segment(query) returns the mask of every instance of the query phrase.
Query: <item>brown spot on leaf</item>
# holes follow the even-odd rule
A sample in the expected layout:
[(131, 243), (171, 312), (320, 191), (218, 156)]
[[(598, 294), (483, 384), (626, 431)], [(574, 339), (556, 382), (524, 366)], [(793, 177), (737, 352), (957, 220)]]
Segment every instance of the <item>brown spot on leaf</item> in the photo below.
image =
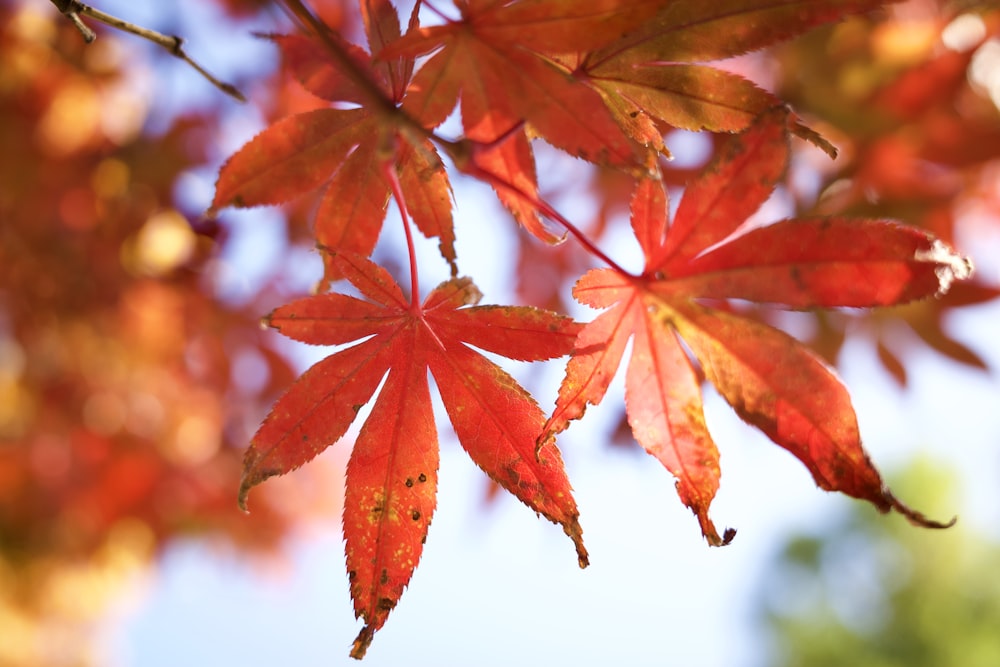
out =
[(414, 482), (412, 478), (407, 478), (405, 481), (405, 486), (409, 488), (413, 486)]
[(414, 510), (411, 515), (411, 516), (414, 521), (418, 521), (420, 519), (421, 515), (419, 511), (415, 510)]
[(426, 482), (427, 481), (427, 477), (424, 473), (420, 473), (418, 477), (418, 481), (422, 483)]
[(396, 604), (392, 599), (385, 597), (379, 599), (378, 605), (381, 610), (388, 611), (392, 610)]

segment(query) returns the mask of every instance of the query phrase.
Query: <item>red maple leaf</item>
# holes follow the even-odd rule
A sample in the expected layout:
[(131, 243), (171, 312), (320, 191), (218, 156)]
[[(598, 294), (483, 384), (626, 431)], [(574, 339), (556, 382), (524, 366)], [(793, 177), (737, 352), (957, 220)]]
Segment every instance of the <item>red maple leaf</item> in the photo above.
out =
[(276, 309), (265, 321), (288, 337), (311, 344), (340, 345), (367, 338), (316, 363), (278, 400), (254, 437), (245, 459), (239, 502), (243, 507), (250, 488), (268, 478), (297, 468), (342, 437), (385, 377), (384, 384), (359, 434), (348, 464), (344, 516), (347, 566), (356, 614), (366, 622), (351, 651), (359, 659), (398, 601), (417, 564), (436, 503), (438, 446), (426, 371), (432, 372), (458, 439), (472, 458), (491, 478), (545, 518), (559, 524), (575, 543), (581, 568), (588, 564), (577, 509), (557, 448), (548, 442), (536, 456), (536, 441), (546, 418), (531, 396), (509, 375), (470, 346), (519, 360), (544, 360), (570, 353), (579, 326), (569, 318), (531, 307), (462, 307), (478, 301), (480, 294), (468, 278), (451, 279), (435, 288), (422, 304), (409, 302), (386, 271), (357, 254), (335, 253), (329, 260), (368, 300), (331, 292), (302, 299)]
[(971, 273), (967, 262), (924, 232), (888, 221), (829, 218), (787, 220), (741, 233), (737, 229), (768, 197), (786, 170), (788, 159), (788, 111), (777, 107), (732, 141), (701, 177), (687, 187), (672, 225), (668, 227), (666, 194), (660, 179), (640, 181), (632, 203), (632, 226), (646, 259), (643, 273), (635, 277), (619, 269), (594, 269), (583, 276), (573, 289), (577, 301), (606, 310), (580, 332), (552, 415), (539, 443), (559, 432), (602, 399), (631, 337), (633, 349), (626, 376), (626, 411), (635, 439), (676, 477), (679, 497), (697, 516), (706, 539), (715, 546), (727, 543), (735, 532), (717, 533), (708, 510), (719, 484), (719, 453), (705, 424), (698, 372), (683, 345), (682, 339), (708, 379), (739, 415), (804, 462), (819, 486), (870, 501), (881, 511), (895, 509), (921, 525), (940, 526), (902, 504), (891, 494), (862, 448), (856, 418), (846, 389), (817, 356), (786, 333), (717, 307), (728, 298), (776, 303), (789, 308), (884, 306), (937, 294)]
[[(416, 28), (374, 52), (377, 58), (411, 58), (432, 54), (414, 76), (402, 100), (402, 108), (428, 128), (436, 128), (460, 104), (465, 147), (472, 143), (474, 169), (465, 169), (493, 186), (502, 202), (529, 232), (551, 244), (563, 238), (544, 227), (538, 213), (538, 186), (529, 136), (539, 136), (566, 152), (596, 162), (641, 172), (646, 161), (643, 145), (666, 153), (662, 135), (667, 126), (737, 132), (779, 101), (771, 94), (735, 74), (693, 62), (726, 58), (785, 39), (848, 13), (868, 10), (882, 3), (871, 0), (792, 1), (762, 6), (754, 0), (729, 0), (712, 4), (694, 0), (595, 0), (584, 4), (575, 0), (538, 0), (530, 2), (455, 2), (460, 17), (438, 25)], [(816, 133), (796, 121), (793, 130), (835, 156), (835, 149)], [(464, 159), (460, 143), (449, 152), (458, 163)]]
[(587, 160), (622, 167), (640, 167), (644, 149), (625, 134), (597, 92), (573, 79), (547, 54), (601, 47), (651, 17), (663, 0), (540, 0), (531, 2), (456, 2), (462, 17), (439, 25), (412, 30), (375, 55), (380, 58), (406, 56), (411, 58), (435, 51), (413, 77), (401, 107), (430, 129), (442, 124), (459, 102), (466, 141), (483, 149), (475, 151), (476, 173), (492, 184), (500, 200), (528, 231), (550, 244), (561, 239), (544, 227), (531, 201), (537, 200), (537, 180), (528, 129), (560, 149)]
[[(599, 92), (621, 126), (635, 140), (665, 152), (662, 137), (664, 125), (690, 130), (741, 131), (763, 112), (779, 103), (775, 96), (738, 75), (700, 62), (726, 59), (768, 46), (849, 14), (874, 9), (884, 4), (881, 0), (794, 0), (776, 3), (762, 3), (758, 0), (674, 0), (631, 32), (595, 51), (575, 49), (573, 57), (562, 56), (562, 61), (575, 77)], [(837, 151), (816, 133), (796, 122), (791, 129), (833, 156)]]
[[(400, 134), (406, 134), (405, 118), (396, 111), (413, 70), (413, 59), (403, 57), (375, 64), (363, 49), (327, 32), (324, 38), (274, 35), (269, 37), (281, 47), (293, 75), (315, 96), (334, 103), (349, 103), (358, 107), (319, 109), (289, 116), (272, 124), (233, 155), (221, 168), (211, 211), (228, 206), (243, 207), (280, 204), (321, 187), (325, 189), (315, 215), (315, 238), (320, 245), (369, 256), (377, 243), (387, 208), (392, 185), (385, 169), (395, 169), (413, 220), (425, 236), (439, 238), (442, 256), (452, 265), (452, 275), (456, 274), (450, 183), (433, 144), (426, 139), (400, 141)], [(399, 17), (390, 3), (378, 0), (364, 0), (361, 7), (370, 46), (374, 51), (400, 36)], [(340, 54), (354, 64), (355, 76), (349, 75), (335, 55)], [(417, 24), (415, 11), (409, 25)], [(327, 280), (340, 277), (328, 273)]]
[(414, 57), (436, 50), (412, 80), (404, 106), (429, 127), (436, 127), (448, 116), (461, 98), (462, 122), (469, 140), (490, 143), (525, 121), (553, 145), (584, 159), (622, 166), (640, 164), (640, 154), (616, 124), (597, 93), (567, 77), (546, 54), (597, 48), (634, 28), (653, 15), (663, 0), (594, 0), (584, 3), (573, 0), (539, 0), (530, 2), (457, 2), (462, 17), (437, 26), (418, 28), (385, 48), (377, 57), (404, 55)]

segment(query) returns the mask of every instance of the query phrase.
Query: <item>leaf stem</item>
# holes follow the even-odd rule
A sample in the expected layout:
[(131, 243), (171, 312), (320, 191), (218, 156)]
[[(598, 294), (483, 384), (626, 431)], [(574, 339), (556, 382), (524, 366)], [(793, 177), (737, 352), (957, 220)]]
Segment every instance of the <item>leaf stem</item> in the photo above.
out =
[(386, 152), (387, 157), (381, 160), (380, 164), (383, 174), (390, 186), (393, 196), (397, 203), (404, 232), (407, 246), (410, 270), (411, 296), (411, 301), (410, 305), (413, 312), (420, 312), (420, 305), (417, 263), (415, 248), (408, 210), (395, 166), (395, 161), (391, 158), (394, 152)]
[(351, 80), (367, 99), (367, 107), (391, 117), (397, 131), (410, 143), (417, 147), (423, 138), (432, 139), (433, 134), (398, 106), (385, 90), (364, 71), (331, 34), (331, 29), (313, 13), (303, 0), (283, 0), (283, 3), (305, 31), (315, 34), (335, 61), (341, 73)]
[(442, 138), (435, 134), (432, 138), (450, 158), (459, 170), (489, 184), (498, 189), (505, 189), (526, 200), (542, 215), (558, 223), (583, 246), (586, 251), (599, 259), (610, 268), (620, 275), (634, 279), (640, 277), (627, 271), (595, 245), (585, 233), (567, 219), (539, 195), (527, 192), (516, 184), (482, 167), (476, 159), (478, 154), (491, 149), (511, 136), (514, 132), (523, 130), (523, 122), (516, 125), (494, 141), (487, 144), (478, 143), (468, 139), (453, 141)]
[(433, 328), (427, 324), (419, 295), (418, 269), (415, 248), (408, 210), (396, 169), (395, 162), (392, 158), (394, 151), (384, 151), (385, 158), (380, 161), (383, 174), (388, 182), (399, 209), (407, 245), (410, 269), (411, 292), (410, 311), (425, 325), (425, 329), (442, 352), (446, 352), (446, 347)]
[(588, 252), (596, 257), (617, 273), (623, 276), (637, 278), (639, 277), (627, 271), (596, 246), (585, 233), (568, 220), (543, 199), (536, 197), (534, 202), (539, 211), (546, 216), (562, 225)]

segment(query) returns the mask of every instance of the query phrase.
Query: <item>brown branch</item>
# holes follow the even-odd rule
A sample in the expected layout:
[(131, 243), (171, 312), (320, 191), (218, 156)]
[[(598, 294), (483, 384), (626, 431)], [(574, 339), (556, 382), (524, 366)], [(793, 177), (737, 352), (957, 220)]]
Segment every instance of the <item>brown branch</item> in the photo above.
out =
[(87, 44), (96, 40), (96, 33), (82, 22), (80, 16), (86, 16), (122, 31), (127, 32), (157, 44), (174, 56), (184, 61), (194, 69), (213, 85), (228, 95), (242, 102), (247, 100), (234, 85), (220, 81), (189, 56), (182, 47), (183, 41), (182, 37), (166, 35), (125, 21), (76, 0), (50, 0), (62, 14), (66, 16), (78, 28)]
[[(366, 98), (367, 107), (374, 111), (378, 111), (393, 119), (393, 123), (398, 133), (417, 150), (424, 150), (421, 142), (425, 139), (437, 141), (437, 136), (400, 108), (372, 78), (355, 61), (332, 35), (329, 26), (316, 16), (307, 3), (300, 0), (283, 0), (283, 5), (302, 30), (315, 36), (338, 65), (340, 72), (352, 81)], [(439, 162), (435, 155), (432, 161)]]
[(378, 109), (389, 114), (395, 114), (398, 110), (395, 104), (382, 89), (355, 61), (332, 35), (331, 30), (321, 19), (317, 17), (308, 5), (300, 0), (284, 0), (282, 4), (303, 32), (313, 34), (322, 44), (327, 52), (336, 62), (342, 73), (354, 83), (366, 98), (366, 105), (371, 109)]

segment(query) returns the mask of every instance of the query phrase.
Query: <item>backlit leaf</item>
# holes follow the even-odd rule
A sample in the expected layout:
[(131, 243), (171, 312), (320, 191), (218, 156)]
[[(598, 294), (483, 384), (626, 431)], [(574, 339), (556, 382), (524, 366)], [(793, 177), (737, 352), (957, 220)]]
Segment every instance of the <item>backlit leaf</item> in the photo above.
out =
[[(388, 47), (379, 55), (390, 58), (400, 54), (414, 56), (440, 48), (416, 73), (403, 105), (431, 128), (443, 121), (461, 97), (462, 122), (468, 139), (485, 143), (492, 142), (526, 121), (547, 141), (571, 154), (595, 162), (623, 166), (636, 166), (642, 156), (637, 146), (623, 133), (597, 93), (560, 69), (542, 53), (581, 48), (593, 40), (592, 22), (604, 20), (608, 8), (623, 7), (623, 3), (603, 0), (598, 5), (551, 0), (487, 6), (463, 5), (461, 20), (413, 31)], [(657, 3), (645, 2), (626, 13), (628, 23), (637, 23)], [(569, 19), (578, 14), (582, 21), (562, 34), (557, 27), (565, 14)], [(546, 47), (536, 51), (531, 43), (536, 34)], [(545, 26), (536, 33), (525, 26)]]
[(319, 109), (282, 119), (259, 134), (229, 159), (221, 169), (212, 206), (214, 211), (227, 206), (245, 207), (279, 204), (318, 188), (343, 161), (349, 152), (358, 143), (357, 128), (363, 127), (369, 116), (364, 110)]
[(364, 620), (365, 626), (354, 643), (351, 656), (359, 658), (363, 656), (376, 631), (381, 628), (409, 582), (420, 558), (436, 502), (438, 459), (437, 437), (430, 400), (426, 367), (416, 353), (410, 361), (393, 367), (354, 445), (348, 466), (343, 520), (346, 543), (346, 562), (356, 616)]
[[(270, 36), (282, 49), (294, 76), (312, 93), (331, 102), (347, 102), (363, 105), (353, 109), (321, 109), (293, 115), (271, 125), (231, 157), (221, 169), (210, 214), (226, 206), (242, 207), (279, 204), (325, 186), (315, 217), (315, 234), (318, 245), (367, 256), (373, 251), (381, 232), (391, 189), (386, 174), (394, 168), (413, 220), (424, 235), (438, 238), (442, 255), (456, 273), (450, 184), (434, 145), (428, 140), (418, 141), (402, 127), (407, 123), (394, 114), (393, 102), (399, 100), (413, 70), (412, 59), (401, 56), (390, 62), (373, 66), (366, 51), (331, 34), (328, 41), (297, 36)], [(395, 8), (384, 0), (366, 0), (362, 8), (372, 49), (399, 38), (400, 27)], [(384, 106), (371, 105), (372, 93), (349, 74), (332, 49), (339, 49), (386, 97)], [(323, 281), (328, 283), (341, 277), (329, 270)]]
[(341, 439), (385, 377), (384, 383), (356, 441), (348, 466), (344, 521), (348, 572), (356, 615), (366, 622), (352, 649), (352, 656), (362, 658), (374, 635), (398, 601), (419, 560), (435, 504), (438, 452), (427, 374), (433, 374), (458, 438), (471, 457), (490, 477), (538, 513), (561, 526), (574, 543), (581, 568), (588, 565), (577, 510), (558, 450), (550, 442), (536, 455), (535, 444), (545, 419), (534, 400), (515, 380), (468, 345), (526, 360), (547, 359), (568, 354), (579, 327), (568, 318), (534, 308), (470, 307), (481, 296), (469, 279), (450, 279), (432, 291), (419, 309), (410, 305), (388, 273), (360, 255), (339, 253), (329, 257), (333, 267), (368, 299), (325, 293), (284, 305), (269, 316), (266, 323), (294, 339), (313, 344), (344, 344), (363, 337), (367, 339), (332, 354), (312, 367), (280, 398), (258, 431), (246, 455), (240, 502), (244, 507), (249, 489), (268, 478), (295, 469)]
[(719, 0), (712, 2), (697, 0), (675, 0), (667, 4), (656, 16), (619, 41), (605, 47), (606, 52), (630, 63), (712, 61), (731, 57), (762, 48), (797, 35), (813, 27), (837, 20), (847, 15), (881, 8), (886, 2), (879, 0), (782, 0), (778, 2), (762, 2), (758, 0)]
[(901, 304), (947, 289), (954, 280), (968, 278), (972, 272), (967, 262), (924, 232), (887, 221), (828, 218), (788, 220), (753, 230), (695, 259), (674, 274), (679, 280), (682, 273), (691, 273), (684, 288), (709, 298), (735, 298), (775, 303), (794, 308), (831, 307), (869, 307)]
[(680, 499), (693, 510), (710, 545), (728, 544), (736, 532), (728, 529), (720, 536), (708, 513), (719, 484), (719, 454), (705, 426), (697, 369), (676, 336), (683, 340), (705, 375), (738, 414), (800, 459), (820, 486), (872, 502), (880, 511), (896, 510), (920, 526), (943, 527), (902, 504), (887, 488), (862, 447), (855, 415), (846, 389), (820, 359), (791, 336), (759, 322), (699, 303), (730, 298), (779, 303), (788, 307), (889, 305), (940, 294), (972, 273), (969, 263), (941, 242), (921, 232), (882, 220), (814, 219), (790, 220), (731, 236), (769, 195), (786, 168), (788, 111), (778, 108), (763, 114), (745, 133), (736, 137), (685, 191), (672, 226), (666, 227), (667, 198), (659, 179), (640, 180), (631, 204), (632, 228), (645, 257), (645, 269), (637, 277), (612, 268), (590, 271), (577, 283), (573, 296), (594, 308), (608, 308), (580, 331), (553, 411), (538, 442), (542, 445), (602, 399), (630, 338), (633, 349), (626, 376), (626, 414), (636, 440), (675, 476)]
[(783, 122), (787, 111), (777, 108), (765, 115), (763, 120), (732, 140), (696, 181), (688, 184), (666, 239), (650, 268), (670, 270), (685, 263), (699, 253), (729, 236), (766, 201), (787, 168), (789, 146), (786, 127)]
[(740, 76), (708, 66), (683, 64), (643, 65), (629, 65), (616, 60), (588, 71), (588, 81), (600, 90), (613, 91), (630, 102), (635, 112), (645, 113), (670, 126), (693, 131), (733, 132), (746, 129), (760, 113), (778, 104), (777, 98)]

